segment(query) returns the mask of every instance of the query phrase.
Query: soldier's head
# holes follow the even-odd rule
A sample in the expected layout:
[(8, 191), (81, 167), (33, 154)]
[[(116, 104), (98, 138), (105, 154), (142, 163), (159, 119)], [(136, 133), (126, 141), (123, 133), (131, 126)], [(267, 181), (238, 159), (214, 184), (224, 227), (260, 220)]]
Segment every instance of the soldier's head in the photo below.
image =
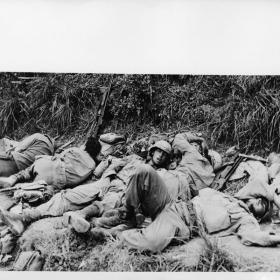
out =
[(97, 138), (91, 137), (89, 137), (86, 142), (85, 145), (84, 149), (95, 161), (97, 158), (97, 157), (100, 153), (101, 149), (101, 145)]
[(200, 153), (202, 153), (202, 148), (200, 143), (196, 141), (194, 141), (190, 143), (193, 147), (195, 147), (196, 150)]
[(156, 167), (166, 167), (169, 163), (170, 158), (172, 150), (171, 146), (167, 141), (161, 140), (159, 141), (158, 141), (153, 145), (149, 148), (149, 155), (151, 158), (152, 165)]
[(251, 198), (246, 201), (246, 203), (249, 209), (254, 216), (258, 219), (262, 219), (265, 215), (268, 210), (269, 205), (268, 204), (269, 202), (264, 198), (261, 197), (257, 198)]

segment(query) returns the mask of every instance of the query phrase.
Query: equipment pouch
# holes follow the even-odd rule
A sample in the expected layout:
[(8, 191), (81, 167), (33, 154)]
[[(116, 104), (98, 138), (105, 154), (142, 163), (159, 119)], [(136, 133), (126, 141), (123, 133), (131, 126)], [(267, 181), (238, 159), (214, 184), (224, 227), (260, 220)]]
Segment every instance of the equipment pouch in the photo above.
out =
[(41, 271), (43, 267), (44, 263), (44, 259), (39, 251), (23, 251), (19, 253), (14, 263), (13, 268), (14, 271)]

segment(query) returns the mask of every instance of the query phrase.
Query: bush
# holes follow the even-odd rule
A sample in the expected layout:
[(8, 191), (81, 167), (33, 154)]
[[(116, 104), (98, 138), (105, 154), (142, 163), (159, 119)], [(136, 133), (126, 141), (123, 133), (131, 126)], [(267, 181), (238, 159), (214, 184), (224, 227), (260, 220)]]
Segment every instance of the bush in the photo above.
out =
[[(3, 124), (1, 127), (1, 134), (13, 134), (16, 128), (21, 129), (23, 132), (18, 134), (31, 133), (38, 131), (47, 132), (55, 135), (60, 134), (78, 132), (86, 132), (95, 118), (97, 105), (98, 106), (101, 94), (100, 89), (100, 84), (103, 85), (106, 81), (106, 77), (101, 75), (65, 74), (34, 74), (33, 78), (26, 81), (18, 81), (22, 88), (20, 92), (19, 87), (15, 88), (10, 87), (9, 92), (5, 93), (4, 106), (1, 106), (0, 116), (0, 120)], [(2, 75), (1, 80), (11, 80), (11, 76)], [(17, 74), (14, 80), (22, 74)], [(13, 90), (17, 90), (14, 94)]]
[[(262, 149), (262, 154), (272, 149), (279, 152), (280, 118), (279, 108), (280, 104), (279, 94), (280, 78), (275, 76), (200, 76), (178, 75), (114, 75), (92, 74), (45, 74), (1, 73), (0, 78), (1, 91), (0, 128), (1, 135), (7, 134), (11, 136), (17, 135), (22, 136), (28, 133), (40, 131), (56, 135), (75, 133), (81, 135), (86, 134), (92, 126), (96, 116), (96, 111), (101, 98), (100, 88), (108, 85), (112, 77), (112, 89), (105, 114), (104, 121), (116, 130), (130, 131), (135, 134), (147, 129), (157, 131), (192, 129), (202, 131), (211, 141), (213, 145), (221, 144), (238, 144), (243, 152), (255, 151)], [(19, 80), (24, 75), (32, 79)]]
[(52, 129), (58, 134), (75, 131), (77, 129), (82, 131), (86, 130), (95, 117), (96, 108), (101, 95), (98, 85), (98, 81), (99, 77), (95, 75), (89, 75), (58, 74), (54, 75), (50, 75), (33, 80), (29, 85), (29, 90), (27, 94), (27, 99), (31, 105), (30, 110), (31, 115), (37, 117), (32, 120), (38, 127), (48, 131)]

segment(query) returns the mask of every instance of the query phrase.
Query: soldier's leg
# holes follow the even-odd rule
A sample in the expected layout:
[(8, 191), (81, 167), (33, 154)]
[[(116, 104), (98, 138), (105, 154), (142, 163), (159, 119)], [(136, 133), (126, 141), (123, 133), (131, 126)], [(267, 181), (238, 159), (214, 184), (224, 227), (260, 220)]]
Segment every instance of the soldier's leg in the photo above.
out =
[[(107, 212), (110, 211), (116, 207), (121, 198), (122, 194), (121, 192), (108, 192), (101, 201), (95, 201), (90, 205), (78, 211), (74, 211), (68, 212), (64, 214), (64, 224), (69, 225), (77, 232), (83, 233), (88, 231), (91, 227), (91, 223), (86, 220), (89, 218), (94, 217), (98, 217)], [(118, 212), (110, 218), (106, 217), (96, 218), (94, 225), (99, 225), (99, 222), (103, 222), (108, 223), (115, 225), (122, 223), (118, 216)]]
[(163, 250), (171, 241), (175, 236), (179, 235), (181, 239), (188, 240), (190, 237), (190, 230), (187, 224), (183, 220), (181, 216), (182, 213), (178, 213), (178, 209), (172, 205), (167, 205), (165, 209), (161, 212), (153, 222), (145, 228), (141, 229), (133, 229), (124, 231), (120, 234), (120, 238), (124, 243), (130, 247), (135, 248), (141, 250), (148, 250), (154, 252), (159, 252)]
[(16, 235), (20, 235), (24, 230), (26, 225), (34, 221), (45, 217), (52, 216), (54, 217), (63, 215), (65, 212), (79, 210), (83, 208), (96, 198), (101, 188), (108, 184), (107, 178), (104, 180), (100, 180), (86, 185), (82, 185), (77, 187), (73, 189), (68, 189), (59, 193), (55, 195), (47, 202), (35, 208), (27, 209), (23, 210), (23, 213), (19, 215), (11, 213), (2, 209), (0, 213), (2, 219), (10, 228)]
[(15, 174), (19, 171), (16, 164), (14, 160), (10, 159), (0, 159), (0, 177), (9, 177), (11, 175)]
[(171, 200), (168, 190), (164, 182), (153, 168), (149, 165), (145, 164), (146, 165), (139, 165), (135, 173), (131, 176), (126, 193), (125, 198), (125, 205), (129, 212), (134, 212), (137, 216), (137, 213), (142, 212), (146, 216), (150, 216), (153, 220), (157, 215)]
[(83, 233), (87, 232), (90, 229), (91, 225), (87, 220), (89, 218), (99, 216), (103, 213), (103, 208), (99, 201), (93, 202), (93, 203), (87, 206), (80, 210), (74, 211), (70, 211), (63, 214), (63, 223), (65, 226), (69, 226), (73, 228), (76, 232)]
[(96, 200), (98, 196), (101, 189), (109, 184), (110, 182), (108, 178), (104, 179), (101, 179), (95, 182), (84, 185), (81, 185), (72, 189), (68, 189), (57, 194), (49, 201), (46, 203), (41, 205), (36, 208), (41, 214), (41, 216), (59, 216), (63, 215), (66, 211), (74, 211), (79, 210), (84, 208)]

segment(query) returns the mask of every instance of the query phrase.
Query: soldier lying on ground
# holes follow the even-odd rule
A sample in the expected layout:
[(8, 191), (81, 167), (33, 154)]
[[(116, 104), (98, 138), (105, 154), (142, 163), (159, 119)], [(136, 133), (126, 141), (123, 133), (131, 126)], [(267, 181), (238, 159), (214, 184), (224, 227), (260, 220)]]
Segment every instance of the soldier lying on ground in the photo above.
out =
[(76, 186), (86, 180), (92, 173), (96, 166), (97, 157), (100, 151), (101, 146), (98, 140), (90, 137), (87, 141), (84, 147), (79, 148), (75, 147), (69, 148), (62, 152), (62, 153), (51, 156), (44, 155), (36, 157), (35, 162), (29, 167), (15, 174), (8, 177), (0, 177), (0, 185), (4, 188), (9, 188), (20, 182), (37, 181), (43, 180), (49, 187), (50, 194), (55, 191), (70, 187)]
[[(184, 196), (172, 196), (174, 190), (170, 191), (171, 187), (157, 175), (159, 174), (150, 167), (146, 166), (140, 166), (132, 176), (129, 182), (125, 198), (125, 203), (127, 211), (126, 217), (131, 221), (135, 221), (136, 224), (144, 220), (140, 216), (151, 217), (153, 222), (147, 227), (143, 229), (132, 229), (123, 232), (120, 236), (124, 243), (134, 248), (142, 250), (160, 251), (166, 247), (174, 237), (185, 240), (189, 240), (193, 236), (197, 235), (202, 232), (223, 236), (232, 234), (236, 234), (240, 237), (243, 244), (248, 245), (272, 246), (280, 243), (280, 236), (261, 231), (258, 222), (266, 219), (271, 216), (272, 202), (280, 207), (277, 189), (267, 185), (258, 179), (250, 180), (247, 186), (246, 186), (236, 194), (236, 198), (207, 188), (200, 190), (199, 196), (194, 198), (191, 202), (184, 200)], [(95, 221), (95, 225), (108, 227), (117, 225), (108, 217), (106, 222), (106, 218), (100, 218)], [(173, 146), (183, 152), (178, 143), (181, 143), (175, 138)], [(99, 230), (93, 229), (91, 232), (97, 234)], [(124, 217), (123, 208), (120, 216)], [(131, 224), (124, 228), (131, 227)], [(119, 219), (119, 222), (125, 222)], [(113, 233), (114, 229), (109, 232)]]
[(0, 153), (0, 176), (6, 177), (16, 173), (27, 168), (32, 165), (35, 160), (35, 157), (39, 155), (53, 155), (54, 151), (54, 140), (49, 137), (48, 135), (44, 135), (39, 133), (35, 133), (27, 137), (20, 141), (16, 147), (10, 150)]
[[(216, 234), (220, 236), (235, 234), (241, 238), (241, 242), (246, 245), (272, 246), (280, 243), (280, 239), (279, 235), (272, 235), (267, 232), (261, 231), (257, 219), (263, 219), (269, 211), (269, 201), (276, 202), (274, 194), (271, 196), (267, 195), (266, 189), (256, 191), (256, 183), (252, 182), (237, 194), (236, 198), (216, 191), (208, 188), (200, 188), (199, 195), (188, 202), (184, 198), (184, 193), (172, 191), (170, 195), (170, 184), (166, 184), (167, 180), (163, 180), (154, 169), (146, 165), (138, 168), (129, 181), (128, 188), (125, 198), (125, 203), (127, 211), (127, 217), (137, 222), (141, 221), (141, 215), (146, 216), (150, 216), (153, 220), (149, 226), (143, 229), (133, 229), (122, 232), (120, 235), (121, 240), (126, 244), (132, 247), (142, 250), (160, 251), (166, 247), (174, 237), (186, 240), (203, 233)], [(15, 233), (20, 234), (24, 229), (24, 223), (34, 219), (28, 216), (27, 211), (21, 215), (12, 215), (2, 210), (2, 217)], [(182, 153), (182, 161), (188, 155), (187, 150), (184, 153), (184, 147), (180, 145), (180, 141), (174, 141), (173, 147)], [(68, 216), (72, 220), (80, 221), (77, 217), (87, 216), (86, 208), (75, 213), (78, 215)], [(63, 205), (62, 201), (70, 205), (67, 198), (63, 200), (59, 199), (58, 205)], [(82, 194), (79, 189), (78, 194), (77, 201), (81, 202), (80, 198)], [(109, 173), (102, 179), (112, 180)], [(183, 135), (179, 135), (176, 140), (181, 140)], [(178, 201), (175, 193), (180, 194)], [(35, 219), (41, 218), (39, 213)], [(78, 205), (76, 209), (84, 207)], [(118, 173), (112, 168), (114, 174)], [(79, 223), (77, 221), (76, 226), (78, 227)], [(155, 185), (150, 183), (155, 181)], [(74, 198), (77, 193), (73, 193)], [(150, 199), (154, 197), (158, 199)], [(72, 208), (74, 204), (72, 200)], [(134, 216), (134, 220), (130, 218)]]
[[(169, 143), (165, 141), (160, 141), (151, 147), (149, 151), (151, 158), (146, 165), (141, 164), (139, 157), (132, 156), (128, 159), (122, 160), (116, 163), (112, 163), (99, 181), (86, 185), (79, 186), (73, 189), (68, 189), (57, 194), (48, 202), (32, 209), (25, 209), (21, 215), (16, 215), (3, 210), (1, 212), (2, 218), (14, 234), (20, 235), (28, 224), (33, 221), (47, 216), (61, 216), (64, 212), (79, 210), (79, 211), (67, 213), (65, 216), (71, 225), (80, 232), (84, 232), (89, 230), (90, 224), (84, 219), (90, 216), (99, 216), (105, 211), (116, 207), (125, 190), (131, 174), (138, 174), (140, 170), (144, 169), (147, 174), (147, 184), (151, 184), (152, 188), (159, 191), (157, 194), (161, 197), (159, 183), (166, 182), (168, 186), (168, 191), (172, 197), (184, 197), (185, 200), (189, 200), (193, 195), (192, 190), (202, 189), (212, 182), (214, 176), (213, 169), (208, 161), (202, 157), (194, 147), (188, 143), (185, 135), (178, 135), (177, 139), (174, 141), (184, 154), (182, 160), (174, 170), (167, 170), (166, 168), (171, 152), (171, 147)], [(157, 176), (154, 181), (150, 179), (154, 173)], [(97, 201), (98, 195), (101, 202)]]
[[(239, 198), (246, 199), (254, 198), (258, 200), (258, 205), (264, 205), (267, 210), (264, 214), (265, 215), (258, 220), (263, 221), (271, 218), (273, 210), (273, 204), (275, 204), (280, 210), (280, 155), (273, 153), (271, 153), (268, 158), (267, 176), (263, 171), (263, 178), (257, 174), (249, 178), (248, 184), (239, 191), (237, 195)], [(261, 197), (265, 197), (265, 200), (259, 198)]]
[[(189, 240), (193, 234), (197, 234), (197, 228), (208, 233), (220, 233), (221, 235), (236, 234), (241, 238), (242, 243), (249, 245), (255, 245), (266, 246), (275, 245), (280, 243), (280, 236), (277, 235), (273, 236), (266, 232), (262, 232), (257, 221), (264, 221), (271, 217), (273, 204), (280, 208), (280, 200), (278, 194), (279, 178), (274, 175), (274, 182), (271, 186), (259, 179), (251, 178), (248, 184), (236, 194), (236, 199), (230, 196), (207, 188), (199, 191), (199, 195), (188, 202), (179, 197), (175, 198), (171, 196), (168, 190), (169, 186), (164, 182), (158, 182), (157, 189), (153, 188), (151, 184), (147, 184), (147, 178), (153, 181), (157, 179), (157, 174), (149, 173), (149, 178), (145, 169), (136, 172), (131, 178), (125, 198), (125, 204), (127, 211), (127, 217), (134, 216), (136, 220), (142, 221), (139, 218), (139, 213), (146, 217), (151, 217), (153, 222), (147, 227), (143, 229), (133, 229), (125, 231), (120, 235), (123, 242), (132, 247), (143, 250), (160, 251), (166, 247), (174, 237)], [(182, 152), (181, 148), (175, 140), (172, 146)], [(102, 225), (101, 221), (95, 224)], [(157, 199), (150, 199), (155, 196)]]
[[(252, 181), (234, 197), (216, 191), (208, 188), (204, 188), (199, 191), (199, 195), (189, 201), (184, 200), (184, 194), (178, 201), (176, 196), (172, 196), (169, 192), (171, 186), (166, 184), (155, 170), (149, 166), (141, 165), (131, 178), (129, 182), (125, 198), (125, 204), (127, 211), (127, 218), (131, 221), (140, 221), (141, 215), (151, 217), (153, 221), (148, 227), (140, 229), (134, 229), (123, 231), (120, 235), (121, 240), (129, 246), (142, 250), (161, 251), (169, 244), (174, 237), (186, 241), (197, 235), (206, 233), (221, 236), (236, 234), (241, 238), (241, 242), (246, 245), (272, 246), (280, 243), (280, 239), (279, 235), (271, 235), (270, 233), (261, 231), (257, 219), (263, 219), (265, 215), (269, 212), (268, 201), (275, 201), (275, 196), (269, 196), (266, 189), (256, 188), (256, 183)], [(23, 220), (25, 214), (15, 216), (3, 211), (2, 217), (15, 233), (21, 233), (24, 228)], [(81, 209), (79, 217), (87, 214)], [(176, 141), (174, 141), (174, 147), (180, 149), (180, 145), (176, 145)], [(183, 152), (183, 161), (185, 155)], [(130, 218), (134, 216), (134, 220)]]
[(129, 215), (137, 215), (140, 204), (143, 215), (151, 217), (153, 221), (149, 226), (143, 229), (133, 229), (122, 232), (120, 236), (121, 240), (128, 246), (142, 250), (150, 250), (155, 252), (163, 250), (171, 241), (175, 237), (186, 241), (202, 232), (212, 234), (216, 233), (220, 236), (235, 234), (241, 238), (241, 242), (246, 245), (273, 246), (280, 243), (280, 235), (271, 235), (270, 233), (261, 231), (257, 220), (261, 221), (271, 215), (271, 201), (279, 207), (278, 196), (276, 192), (268, 191), (264, 184), (253, 180), (237, 194), (235, 199), (229, 195), (207, 188), (199, 191), (199, 195), (188, 202), (180, 200), (176, 202), (167, 192), (168, 187), (163, 183), (158, 185), (161, 189), (156, 191), (164, 194), (156, 200), (151, 201), (150, 198), (155, 192), (153, 188), (147, 189), (143, 181), (138, 179), (143, 176), (143, 171), (142, 174), (135, 175), (130, 184), (126, 195), (125, 204)]

